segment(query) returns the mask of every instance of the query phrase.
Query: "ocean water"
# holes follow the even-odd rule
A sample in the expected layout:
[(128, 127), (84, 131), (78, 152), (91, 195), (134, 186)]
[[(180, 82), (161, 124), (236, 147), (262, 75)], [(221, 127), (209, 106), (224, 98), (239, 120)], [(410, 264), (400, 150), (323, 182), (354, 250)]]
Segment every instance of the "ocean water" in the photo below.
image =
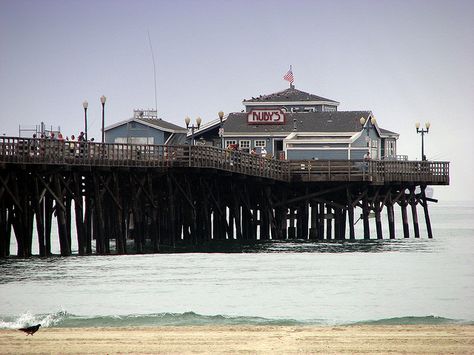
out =
[(434, 239), (427, 239), (422, 216), (420, 212), (421, 239), (402, 239), (401, 225), (397, 230), (398, 240), (296, 242), (269, 242), (245, 249), (239, 253), (193, 253), (113, 256), (60, 257), (0, 260), (0, 328), (14, 328), (39, 323), (49, 327), (189, 325), (230, 324), (347, 324), (360, 323), (379, 324), (474, 323), (474, 202), (442, 203), (430, 206)]

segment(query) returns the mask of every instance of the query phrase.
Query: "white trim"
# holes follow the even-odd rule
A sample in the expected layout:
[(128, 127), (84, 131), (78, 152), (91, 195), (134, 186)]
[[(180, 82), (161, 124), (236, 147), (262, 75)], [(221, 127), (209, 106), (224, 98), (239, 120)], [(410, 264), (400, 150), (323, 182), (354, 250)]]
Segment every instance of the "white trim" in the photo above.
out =
[(397, 133), (381, 133), (380, 136), (382, 138), (388, 139), (392, 138), (390, 139), (395, 139), (395, 140), (399, 138), (399, 134)]
[[(206, 123), (201, 125), (199, 129), (200, 130), (204, 130), (209, 128), (215, 125), (217, 126), (219, 124), (220, 126), (220, 119), (218, 118), (213, 120), (212, 120)], [(228, 116), (229, 115), (224, 115), (222, 121), (223, 122), (225, 122), (227, 120)]]
[(173, 133), (171, 134), (170, 135), (166, 140), (164, 143), (164, 145), (167, 145), (168, 141), (173, 137)]
[[(373, 112), (370, 112), (367, 119), (366, 120), (365, 124), (362, 127), (361, 132), (363, 131), (368, 124), (372, 117), (374, 117), (372, 113)], [(370, 124), (375, 127), (376, 131), (377, 132), (379, 137), (381, 137), (381, 132), (379, 127), (378, 126), (378, 122), (376, 121), (375, 125), (371, 123)]]
[[(115, 124), (113, 124), (104, 128), (104, 131), (107, 131), (123, 125), (126, 124), (133, 122), (137, 123), (142, 124), (151, 128), (158, 129), (165, 132), (174, 133), (185, 133), (188, 131), (184, 128), (183, 128), (179, 130), (175, 130), (167, 128), (165, 128), (159, 125), (151, 124), (151, 123), (139, 120), (139, 119), (132, 118), (130, 119), (121, 121)], [(159, 121), (159, 119), (156, 120)]]
[(119, 122), (105, 127), (104, 130), (105, 131), (115, 128), (124, 124), (128, 123), (132, 121), (134, 121), (134, 120), (132, 117), (131, 119), (125, 120)]
[(302, 106), (307, 105), (305, 106), (323, 105), (336, 106), (336, 107), (340, 104), (339, 102), (327, 101), (275, 101), (259, 102), (245, 101), (245, 100), (241, 102), (245, 106), (262, 106), (271, 107), (271, 105), (278, 106), (290, 106), (297, 105)]
[(347, 145), (346, 147), (287, 147), (288, 150), (348, 150), (348, 149)]
[[(194, 135), (201, 133), (206, 130), (211, 129), (220, 125), (220, 119), (218, 118), (219, 119), (215, 119), (207, 123), (201, 125), (199, 129), (195, 129), (194, 131)], [(227, 119), (229, 115), (230, 114), (228, 114), (224, 116), (222, 122), (224, 123)], [(191, 132), (190, 134), (188, 129), (187, 137), (191, 137)]]
[(291, 134), (294, 134), (300, 136), (323, 136), (321, 137), (328, 136), (342, 136), (351, 137), (357, 132), (294, 132)]
[[(235, 139), (225, 139), (224, 142), (225, 149), (226, 148), (231, 144), (237, 144), (237, 140)], [(229, 143), (229, 142), (233, 142), (234, 143)]]
[(248, 147), (244, 147), (247, 148), (251, 149), (251, 140), (249, 139), (240, 139), (238, 145), (239, 143), (239, 148), (243, 147), (242, 146), (242, 142), (248, 142)]
[(248, 132), (224, 132), (224, 137), (262, 137), (262, 139), (271, 138), (281, 138), (292, 139), (295, 135), (302, 136), (320, 137), (333, 136), (347, 137), (352, 139), (356, 136), (360, 136), (361, 132), (297, 132), (291, 131), (293, 132), (275, 132), (278, 134), (272, 134), (272, 132), (246, 133)]
[[(283, 137), (283, 138), (287, 136), (290, 132), (286, 132), (280, 133), (282, 132), (278, 132), (277, 131), (278, 135), (274, 135), (270, 134), (271, 132), (252, 133), (240, 132), (227, 132), (229, 133), (224, 132), (224, 137), (260, 137), (271, 138), (275, 137), (278, 138)], [(196, 130), (195, 133), (196, 135)]]

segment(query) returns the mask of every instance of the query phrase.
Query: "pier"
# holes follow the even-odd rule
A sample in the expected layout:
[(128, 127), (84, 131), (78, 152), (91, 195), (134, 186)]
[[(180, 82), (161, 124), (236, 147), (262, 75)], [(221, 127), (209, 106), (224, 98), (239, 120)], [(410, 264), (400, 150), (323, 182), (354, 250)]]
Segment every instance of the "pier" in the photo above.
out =
[[(200, 250), (213, 245), (242, 244), (268, 240), (337, 240), (410, 238), (410, 228), (415, 238), (421, 238), (418, 214), (421, 206), (428, 238), (433, 237), (427, 202), (438, 202), (426, 196), (425, 190), (428, 185), (449, 185), (449, 162), (430, 161), (358, 160), (276, 160), (210, 146), (179, 146), (93, 143), (11, 137), (0, 137), (0, 257), (8, 257), (12, 236), (16, 238), (18, 257), (31, 257), (34, 230), (36, 230), (40, 256), (51, 256), (52, 219), (56, 219), (61, 256), (71, 255), (72, 238), (77, 238), (78, 254), (120, 254), (188, 250)], [(395, 235), (395, 209), (400, 209), (403, 235)], [(363, 235), (355, 235), (354, 225), (360, 215), (363, 225)], [(382, 213), (386, 213), (389, 226), (382, 227)], [(376, 235), (370, 235), (370, 225), (375, 222)]]

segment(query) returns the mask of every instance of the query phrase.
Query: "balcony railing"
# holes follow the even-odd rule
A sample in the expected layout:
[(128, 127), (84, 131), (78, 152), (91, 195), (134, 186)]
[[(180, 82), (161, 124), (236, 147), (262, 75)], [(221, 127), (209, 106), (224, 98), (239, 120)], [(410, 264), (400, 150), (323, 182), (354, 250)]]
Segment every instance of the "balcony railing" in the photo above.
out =
[(9, 163), (110, 167), (201, 168), (209, 168), (241, 174), (289, 182), (366, 181), (376, 184), (404, 182), (431, 184), (449, 184), (449, 162), (422, 161), (373, 160), (369, 161), (353, 160), (297, 160), (285, 161), (269, 159), (256, 155), (209, 146), (193, 146), (185, 145), (179, 146), (99, 143), (11, 137), (0, 137), (0, 162)]

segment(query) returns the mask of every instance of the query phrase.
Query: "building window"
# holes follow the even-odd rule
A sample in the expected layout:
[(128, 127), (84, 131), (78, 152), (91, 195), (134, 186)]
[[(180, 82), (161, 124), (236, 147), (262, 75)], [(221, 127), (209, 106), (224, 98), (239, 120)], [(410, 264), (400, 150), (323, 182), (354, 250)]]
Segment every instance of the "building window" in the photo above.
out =
[(371, 141), (370, 139), (369, 145), (371, 148), (371, 158), (374, 159), (378, 159), (378, 140), (376, 139), (372, 139)]
[(387, 140), (386, 143), (386, 154), (384, 154), (388, 157), (395, 157), (396, 154), (395, 149), (395, 141), (393, 140)]
[(239, 143), (239, 149), (247, 153), (251, 152), (250, 151), (250, 140), (240, 140)]
[(255, 147), (266, 147), (266, 140), (255, 140), (255, 144), (254, 142)]
[(225, 143), (225, 147), (230, 147), (228, 146), (233, 145), (237, 144), (237, 141), (236, 140), (226, 140)]

